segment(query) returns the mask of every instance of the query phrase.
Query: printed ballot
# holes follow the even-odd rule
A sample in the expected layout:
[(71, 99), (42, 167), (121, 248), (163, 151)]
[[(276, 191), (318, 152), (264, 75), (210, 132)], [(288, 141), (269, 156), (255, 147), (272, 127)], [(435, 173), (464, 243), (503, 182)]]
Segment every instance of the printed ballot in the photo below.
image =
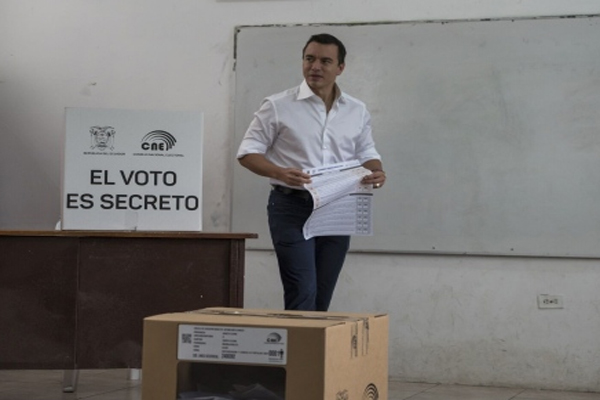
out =
[(335, 164), (313, 169), (305, 170), (305, 172), (311, 175), (311, 183), (303, 185), (313, 196), (314, 208), (313, 212), (304, 225), (303, 232), (305, 240), (316, 236), (343, 235), (358, 235), (367, 236), (372, 235), (372, 204), (373, 194), (371, 186), (360, 183), (363, 177), (372, 173), (357, 161)]

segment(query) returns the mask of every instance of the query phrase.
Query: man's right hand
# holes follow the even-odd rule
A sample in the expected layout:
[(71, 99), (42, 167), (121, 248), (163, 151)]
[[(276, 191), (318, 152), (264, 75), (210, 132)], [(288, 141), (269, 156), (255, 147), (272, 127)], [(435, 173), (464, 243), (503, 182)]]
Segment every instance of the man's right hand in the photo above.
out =
[(280, 170), (274, 178), (283, 182), (289, 186), (298, 186), (300, 187), (306, 184), (311, 182), (311, 178), (309, 174), (307, 174), (302, 171), (298, 169), (292, 168), (280, 168)]
[(268, 160), (261, 154), (248, 154), (238, 159), (238, 160), (242, 166), (259, 175), (279, 180), (289, 186), (296, 186), (300, 187), (305, 184), (311, 182), (310, 176), (299, 169), (295, 168), (285, 168), (277, 166)]

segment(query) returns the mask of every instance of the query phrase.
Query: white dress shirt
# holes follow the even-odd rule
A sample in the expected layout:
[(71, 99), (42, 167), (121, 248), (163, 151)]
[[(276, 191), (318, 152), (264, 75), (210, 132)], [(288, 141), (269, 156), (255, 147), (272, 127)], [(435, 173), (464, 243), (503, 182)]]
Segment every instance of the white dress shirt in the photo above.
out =
[[(328, 114), (324, 103), (309, 87), (304, 80), (301, 85), (266, 98), (258, 111), (254, 114), (254, 118), (245, 134), (237, 153), (238, 159), (248, 154), (263, 154), (268, 160), (281, 167), (305, 170), (347, 161), (358, 160), (361, 164), (369, 160), (381, 158), (375, 147), (371, 130), (371, 117), (363, 102), (338, 90), (339, 94)], [(271, 179), (271, 183), (280, 184), (284, 183)]]

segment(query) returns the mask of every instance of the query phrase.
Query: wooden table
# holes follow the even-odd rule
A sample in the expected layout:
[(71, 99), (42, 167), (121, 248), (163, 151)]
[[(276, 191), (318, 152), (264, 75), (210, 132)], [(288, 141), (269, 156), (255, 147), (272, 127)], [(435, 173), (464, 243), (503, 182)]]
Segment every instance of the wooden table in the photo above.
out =
[(245, 238), (256, 238), (257, 234), (237, 233), (142, 232), (70, 231), (0, 231), (0, 369), (48, 369), (141, 368), (143, 317), (162, 313), (184, 311), (214, 306), (243, 307)]

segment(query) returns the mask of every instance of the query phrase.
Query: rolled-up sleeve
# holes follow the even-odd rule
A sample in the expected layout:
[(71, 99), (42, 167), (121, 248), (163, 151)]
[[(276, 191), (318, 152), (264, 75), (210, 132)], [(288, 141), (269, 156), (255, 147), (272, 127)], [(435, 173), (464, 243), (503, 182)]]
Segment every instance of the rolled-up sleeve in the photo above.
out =
[(380, 160), (381, 156), (376, 149), (372, 134), (371, 117), (369, 112), (364, 107), (362, 117), (362, 130), (356, 145), (356, 157), (361, 164), (369, 160), (376, 159)]
[(265, 99), (256, 113), (246, 132), (238, 149), (236, 157), (241, 158), (248, 154), (265, 154), (272, 144), (276, 136), (276, 111), (272, 101)]

